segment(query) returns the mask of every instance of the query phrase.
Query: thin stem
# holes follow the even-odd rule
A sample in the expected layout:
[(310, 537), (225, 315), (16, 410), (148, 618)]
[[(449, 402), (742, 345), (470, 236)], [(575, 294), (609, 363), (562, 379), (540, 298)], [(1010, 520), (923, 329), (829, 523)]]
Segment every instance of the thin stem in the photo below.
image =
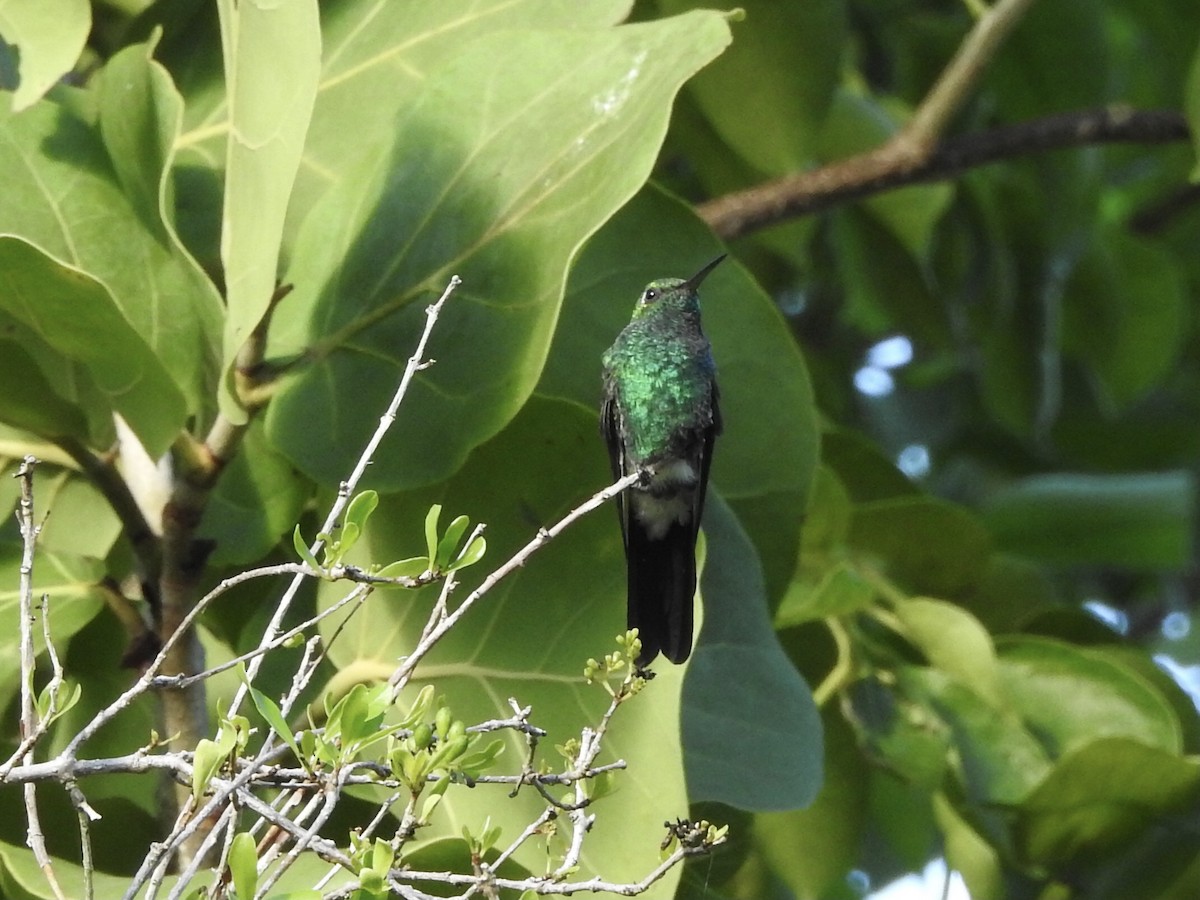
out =
[[(434, 361), (424, 359), (428, 342), (443, 306), (462, 281), (453, 275), (438, 300), (427, 308), (425, 326), (413, 354), (409, 359), (399, 385), (387, 410), (381, 418), (379, 426), (369, 441), (349, 478), (341, 485), (338, 495), (319, 533), (331, 533), (349, 502), (380, 444), (395, 421), (396, 413), (416, 373), (428, 367)], [(266, 647), (276, 639), (284, 619), (303, 581), (303, 575), (296, 575), (277, 604), (275, 611), (260, 640), (260, 647)], [(243, 684), (235, 694), (229, 710), (230, 716), (237, 712), (248, 691)], [(248, 681), (252, 682), (257, 676), (263, 657), (259, 656), (252, 660), (248, 669)], [(323, 548), (323, 541), (317, 539), (309, 549), (314, 556)]]
[(612, 499), (639, 481), (641, 473), (635, 471), (600, 491), (570, 512), (549, 529), (540, 529), (534, 538), (505, 563), (488, 575), (480, 586), (474, 591), (451, 613), (438, 621), (425, 635), (414, 650), (390, 676), (389, 681), (396, 695), (404, 688), (417, 664), (432, 648), (471, 608), (477, 601), (491, 591), (500, 580), (525, 564), (530, 557), (578, 519)]

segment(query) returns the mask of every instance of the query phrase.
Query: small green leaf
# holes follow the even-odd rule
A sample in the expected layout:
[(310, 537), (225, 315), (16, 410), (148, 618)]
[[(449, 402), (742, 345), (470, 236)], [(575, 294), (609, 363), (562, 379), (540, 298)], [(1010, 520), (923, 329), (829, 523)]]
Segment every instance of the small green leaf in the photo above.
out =
[(380, 871), (370, 867), (362, 869), (359, 873), (359, 879), (362, 890), (373, 896), (383, 896), (386, 891), (386, 873)]
[(239, 729), (229, 721), (224, 720), (220, 722), (216, 740), (216, 744), (222, 760), (226, 759), (237, 750), (239, 743)]
[[(443, 798), (443, 794), (429, 794), (422, 805), (420, 818), (422, 822), (428, 822), (440, 804)], [(448, 778), (441, 778), (438, 783), (448, 782)]]
[(425, 520), (425, 534), (427, 545), (427, 557), (432, 561), (436, 560), (438, 548), (438, 523), (442, 508), (440, 504), (435, 504), (430, 507)]
[(346, 523), (341, 530), (341, 537), (337, 544), (337, 557), (336, 562), (340, 563), (349, 549), (355, 545), (361, 536), (361, 529), (356, 525), (352, 523)]
[(493, 847), (499, 839), (501, 832), (500, 826), (491, 824), (490, 816), (485, 822), (484, 828), (480, 838), (480, 842), (485, 852)]
[(360, 528), (364, 527), (370, 516), (378, 506), (379, 500), (378, 492), (371, 490), (365, 490), (358, 493), (349, 503), (343, 517), (343, 522), (357, 524)]
[(422, 822), (428, 822), (443, 798), (450, 783), (449, 775), (444, 775), (426, 789), (426, 798), (422, 807), (421, 818)]
[[(338, 760), (338, 755), (334, 746), (322, 736), (316, 735), (312, 754), (322, 764), (326, 766), (333, 766), (337, 764)], [(306, 732), (306, 734), (311, 734), (311, 732)]]
[(486, 540), (481, 536), (477, 536), (458, 557), (455, 561), (447, 567), (446, 571), (454, 571), (468, 567), (480, 561), (486, 553)]
[(367, 521), (378, 505), (379, 501), (378, 492), (371, 490), (367, 490), (359, 493), (351, 500), (344, 515), (342, 533), (340, 542), (342, 554), (347, 553), (360, 538)]
[(322, 569), (339, 564), (344, 554), (341, 539), (336, 539), (330, 533), (322, 531), (317, 534), (317, 540), (321, 543), (323, 551), (323, 558)]
[(193, 759), (192, 792), (194, 801), (199, 802), (212, 778), (222, 763), (224, 756), (215, 742), (209, 739), (202, 739), (197, 743)]
[[(368, 710), (368, 699), (366, 695), (366, 687), (361, 683), (355, 685), (338, 703), (334, 710), (344, 748), (356, 742), (363, 735), (375, 729), (368, 723), (372, 718)], [(335, 717), (331, 714), (330, 725), (334, 723)]]
[(375, 840), (372, 851), (371, 868), (381, 872), (386, 872), (391, 869), (395, 856), (395, 851), (389, 842), (377, 837)]
[(439, 570), (446, 569), (455, 553), (459, 543), (469, 526), (469, 518), (461, 514), (452, 521), (438, 545), (435, 561), (435, 567)]
[(250, 692), (251, 698), (260, 714), (268, 724), (288, 746), (303, 764), (304, 757), (301, 753), (292, 731), (285, 720), (277, 704), (263, 693), (252, 686), (247, 679), (243, 668), (241, 675)]
[(423, 757), (407, 754), (401, 760), (402, 765), (399, 774), (406, 785), (415, 793), (423, 786), (426, 770), (425, 761)]
[[(407, 559), (396, 561), (385, 566), (373, 573), (376, 577), (387, 578), (417, 578), (430, 568), (428, 557), (413, 557)], [(379, 586), (384, 588), (393, 587), (403, 587), (403, 585), (389, 585), (385, 584)]]
[(471, 777), (476, 777), (491, 766), (504, 750), (504, 742), (496, 738), (481, 750), (475, 750), (463, 756), (457, 766), (463, 773)]
[(959, 607), (943, 601), (917, 597), (896, 604), (895, 611), (909, 639), (918, 646), (932, 665), (970, 685), (976, 694), (991, 705), (1000, 706), (999, 678), (995, 651), (988, 632), (978, 620)]
[(236, 895), (240, 898), (254, 898), (258, 880), (257, 865), (257, 852), (255, 839), (249, 833), (243, 832), (236, 835), (232, 842), (229, 853), (228, 864), (233, 879)]
[(323, 569), (309, 549), (302, 536), (298, 523), (293, 531), (293, 543), (294, 547), (301, 559), (315, 571), (319, 573)]
[(248, 745), (251, 729), (249, 719), (241, 715), (233, 715), (226, 720), (222, 720), (221, 726), (223, 735), (227, 728), (232, 738), (232, 751), (239, 754), (243, 753)]
[(401, 720), (400, 725), (402, 729), (412, 729), (421, 721), (426, 718), (434, 698), (434, 686), (426, 685), (421, 689), (408, 714)]

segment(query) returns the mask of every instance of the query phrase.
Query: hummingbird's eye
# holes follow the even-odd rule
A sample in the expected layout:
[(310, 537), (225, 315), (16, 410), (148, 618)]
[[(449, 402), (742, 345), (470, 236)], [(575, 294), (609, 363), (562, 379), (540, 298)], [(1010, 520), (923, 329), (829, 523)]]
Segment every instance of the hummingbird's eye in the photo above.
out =
[(658, 298), (658, 291), (655, 289), (647, 289), (644, 293), (642, 299), (643, 304), (652, 302)]

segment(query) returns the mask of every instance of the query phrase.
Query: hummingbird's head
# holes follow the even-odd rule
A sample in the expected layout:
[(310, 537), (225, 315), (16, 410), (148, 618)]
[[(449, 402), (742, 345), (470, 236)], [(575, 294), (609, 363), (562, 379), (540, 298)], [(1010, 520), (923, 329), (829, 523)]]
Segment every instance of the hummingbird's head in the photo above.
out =
[(712, 270), (726, 257), (722, 254), (688, 279), (671, 278), (655, 280), (646, 286), (639, 298), (634, 311), (635, 319), (655, 308), (664, 307), (686, 310), (698, 310), (698, 287)]

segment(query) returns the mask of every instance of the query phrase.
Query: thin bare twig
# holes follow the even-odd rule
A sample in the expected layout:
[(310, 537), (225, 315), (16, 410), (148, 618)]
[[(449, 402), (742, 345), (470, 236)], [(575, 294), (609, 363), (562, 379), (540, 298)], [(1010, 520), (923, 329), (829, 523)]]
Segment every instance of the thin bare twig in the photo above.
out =
[(487, 576), (481, 585), (468, 596), (452, 613), (438, 620), (437, 624), (427, 632), (414, 650), (397, 668), (388, 679), (397, 695), (407, 683), (418, 663), (429, 651), (470, 609), (481, 598), (491, 591), (499, 581), (515, 570), (523, 566), (534, 553), (583, 516), (607, 502), (640, 480), (640, 472), (630, 474), (598, 492), (582, 504), (571, 511), (549, 529), (540, 529), (534, 538), (505, 563)]
[[(379, 426), (369, 441), (350, 476), (342, 485), (319, 533), (332, 533), (381, 442), (394, 423), (397, 411), (416, 373), (428, 367), (432, 361), (425, 358), (428, 342), (443, 306), (462, 281), (455, 274), (450, 280), (440, 297), (426, 309), (426, 323), (413, 354), (409, 359), (399, 385), (386, 412), (381, 417)], [(266, 646), (276, 639), (282, 622), (305, 576), (297, 575), (283, 594), (268, 625), (264, 630), (259, 646)], [(247, 693), (243, 685), (238, 690), (230, 706), (230, 715), (237, 712)], [(258, 673), (262, 657), (255, 657), (248, 668), (248, 680), (252, 682)], [(323, 542), (318, 538), (309, 549), (314, 556), (323, 548)]]
[[(33, 693), (34, 686), (33, 597), (33, 571), (36, 541), (40, 530), (34, 519), (33, 473), (38, 461), (33, 456), (25, 456), (15, 476), (21, 483), (21, 494), (18, 509), (18, 518), (22, 542), (22, 556), (20, 568), (19, 631), (21, 679), (20, 700), (21, 713), (20, 728), (23, 745), (28, 738), (28, 746), (22, 758), (25, 765), (34, 762), (34, 744), (41, 729)], [(27, 821), (27, 841), (49, 885), (59, 900), (66, 900), (57, 880), (41, 827), (36, 798), (36, 784), (27, 781), (23, 789)]]
[[(531, 891), (540, 895), (571, 895), (577, 893), (608, 893), (624, 896), (634, 896), (644, 892), (674, 867), (688, 858), (706, 853), (705, 849), (679, 846), (649, 873), (637, 882), (627, 883), (610, 882), (598, 877), (582, 881), (556, 881), (549, 879), (515, 879), (492, 876), (489, 882), (498, 888), (516, 891)], [(479, 876), (450, 873), (408, 872), (395, 870), (390, 875), (389, 881), (398, 888), (408, 884), (425, 882), (467, 886), (477, 882)]]

